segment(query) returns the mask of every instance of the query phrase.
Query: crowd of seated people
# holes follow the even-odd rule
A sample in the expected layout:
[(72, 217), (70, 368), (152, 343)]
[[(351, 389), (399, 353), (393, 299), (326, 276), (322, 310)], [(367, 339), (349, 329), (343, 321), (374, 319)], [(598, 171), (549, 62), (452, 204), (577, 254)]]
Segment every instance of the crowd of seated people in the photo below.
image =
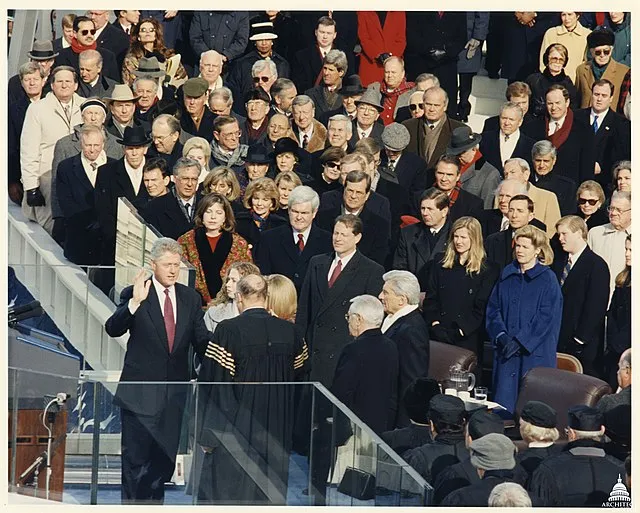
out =
[[(357, 12), (121, 11), (66, 12), (51, 41), (36, 40), (8, 85), (8, 196), (28, 218), (46, 230), (74, 265), (115, 265), (118, 198), (126, 198), (159, 234), (177, 241), (196, 270), (195, 284), (209, 330), (238, 314), (234, 285), (245, 275), (261, 273), (284, 300), (267, 299), (268, 311), (295, 324), (309, 346), (308, 380), (321, 382), (404, 457), (436, 490), (436, 500), (444, 506), (523, 505), (528, 491), (532, 505), (597, 506), (601, 490), (614, 485), (629, 446), (609, 411), (618, 396), (630, 395), (631, 299), (631, 229), (630, 12)], [(530, 448), (518, 454), (493, 414), (467, 416), (461, 400), (441, 394), (428, 380), (430, 339), (469, 350), (477, 355), (477, 379), (513, 417), (523, 376), (536, 367), (556, 367), (557, 351), (578, 358), (585, 373), (622, 389), (606, 408), (577, 405), (565, 413), (537, 403), (521, 412), (519, 427)], [(505, 102), (474, 132), (469, 98), (473, 76), (485, 69), (496, 88), (507, 86)], [(531, 454), (555, 442), (556, 415), (569, 415), (569, 450)], [(108, 294), (114, 278), (102, 275), (96, 284)], [(443, 454), (453, 455), (448, 469), (432, 465)], [(327, 476), (315, 475), (314, 486), (322, 496)], [(581, 479), (589, 464), (602, 475)], [(518, 483), (520, 488), (496, 488), (504, 482)]]

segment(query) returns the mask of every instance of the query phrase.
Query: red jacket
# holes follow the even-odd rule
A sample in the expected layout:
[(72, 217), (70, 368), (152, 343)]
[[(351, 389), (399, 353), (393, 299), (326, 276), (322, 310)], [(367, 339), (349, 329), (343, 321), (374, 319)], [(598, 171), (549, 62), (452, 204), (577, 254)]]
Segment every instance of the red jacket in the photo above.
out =
[(362, 49), (359, 69), (359, 73), (362, 83), (365, 87), (374, 82), (382, 82), (384, 75), (383, 66), (375, 61), (376, 57), (383, 53), (389, 53), (395, 56), (403, 57), (406, 45), (406, 17), (405, 12), (395, 11), (388, 11), (383, 28), (376, 12), (372, 11), (360, 11), (357, 13), (358, 19), (358, 35)]

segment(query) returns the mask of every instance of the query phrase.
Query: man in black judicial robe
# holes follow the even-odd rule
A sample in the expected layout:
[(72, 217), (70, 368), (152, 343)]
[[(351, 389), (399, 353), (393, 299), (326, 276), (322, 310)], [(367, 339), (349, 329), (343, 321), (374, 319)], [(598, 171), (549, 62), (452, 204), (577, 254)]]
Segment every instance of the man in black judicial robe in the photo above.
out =
[(262, 382), (290, 382), (302, 379), (307, 369), (309, 353), (300, 331), (294, 324), (271, 315), (266, 309), (267, 284), (263, 277), (256, 275), (242, 277), (237, 286), (239, 316), (220, 322), (206, 349), (199, 375), (199, 382), (234, 382), (239, 384), (229, 385), (200, 385), (198, 442), (204, 451), (202, 471), (199, 481), (198, 502), (202, 504), (251, 504), (286, 505), (291, 439), (293, 425), (294, 387), (287, 385), (263, 385)]

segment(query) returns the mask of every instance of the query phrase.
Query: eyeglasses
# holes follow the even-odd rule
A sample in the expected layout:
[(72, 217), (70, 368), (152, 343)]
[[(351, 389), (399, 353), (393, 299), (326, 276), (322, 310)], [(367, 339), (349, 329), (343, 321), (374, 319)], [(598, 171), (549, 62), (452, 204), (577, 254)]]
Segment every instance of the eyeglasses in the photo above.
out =
[(239, 130), (235, 132), (224, 133), (220, 133), (220, 137), (225, 138), (239, 138), (241, 135), (242, 134), (240, 130)]
[(336, 162), (327, 162), (323, 165), (326, 167), (328, 167), (332, 169), (336, 169), (339, 168), (340, 164)]
[(550, 62), (557, 62), (564, 63), (564, 58), (560, 57), (549, 57), (548, 60)]
[(595, 50), (594, 51), (594, 55), (597, 56), (603, 56), (601, 55), (607, 56), (611, 53), (611, 49), (597, 49)]
[(253, 81), (256, 83), (263, 82), (263, 83), (267, 83), (271, 78), (272, 77), (263, 76), (259, 76), (261, 77), (253, 77)]
[(422, 110), (424, 109), (424, 105), (423, 103), (420, 103), (416, 104), (410, 104), (409, 107), (410, 111)]
[(631, 210), (631, 208), (627, 209), (620, 209), (616, 207), (608, 207), (607, 210), (608, 213), (613, 214), (620, 214), (625, 213)]
[(345, 315), (345, 319), (348, 323), (349, 321), (351, 316), (352, 315), (348, 313), (346, 314)]
[(590, 206), (594, 206), (600, 201), (597, 199), (579, 198), (578, 200), (578, 204), (580, 205), (589, 204)]
[(153, 28), (142, 28), (138, 31), (141, 33), (151, 33), (155, 32), (155, 28), (151, 27)]
[(152, 135), (152, 139), (155, 143), (155, 141), (160, 141), (160, 142), (164, 140), (172, 134), (168, 134), (166, 135)]
[(84, 36), (88, 35), (90, 33), (91, 35), (95, 35), (96, 33), (96, 29), (82, 29), (84, 30), (80, 30), (79, 33)]
[(366, 105), (360, 104), (357, 107), (357, 109), (364, 113), (370, 113), (368, 114), (376, 113), (377, 111), (374, 107)]

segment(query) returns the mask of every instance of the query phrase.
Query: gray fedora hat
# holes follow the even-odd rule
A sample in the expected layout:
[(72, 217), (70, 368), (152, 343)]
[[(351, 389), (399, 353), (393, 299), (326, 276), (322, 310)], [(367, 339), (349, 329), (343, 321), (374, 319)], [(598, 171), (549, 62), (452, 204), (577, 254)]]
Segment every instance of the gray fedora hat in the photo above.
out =
[(156, 56), (151, 57), (147, 58), (144, 57), (139, 60), (138, 68), (131, 73), (136, 77), (149, 76), (155, 78), (164, 77), (166, 73), (164, 65), (161, 65)]
[(381, 103), (381, 93), (369, 88), (363, 93), (363, 94), (360, 99), (356, 101), (356, 105), (363, 104), (370, 105), (376, 108), (381, 113), (384, 109)]
[(31, 51), (27, 53), (29, 58), (35, 61), (40, 61), (49, 60), (54, 58), (60, 54), (53, 51), (53, 45), (51, 41), (40, 40), (36, 40), (33, 44)]

